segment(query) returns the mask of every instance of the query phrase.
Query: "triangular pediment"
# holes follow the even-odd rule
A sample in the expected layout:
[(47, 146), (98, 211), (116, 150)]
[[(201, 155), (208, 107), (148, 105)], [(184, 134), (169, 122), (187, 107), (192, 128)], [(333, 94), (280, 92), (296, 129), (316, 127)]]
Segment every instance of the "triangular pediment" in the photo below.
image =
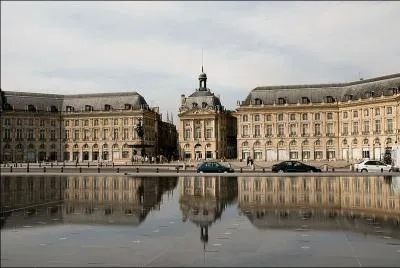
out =
[(179, 114), (180, 117), (185, 116), (189, 116), (206, 115), (215, 115), (216, 113), (216, 111), (208, 109), (204, 109), (200, 108), (198, 109), (191, 109), (183, 112)]

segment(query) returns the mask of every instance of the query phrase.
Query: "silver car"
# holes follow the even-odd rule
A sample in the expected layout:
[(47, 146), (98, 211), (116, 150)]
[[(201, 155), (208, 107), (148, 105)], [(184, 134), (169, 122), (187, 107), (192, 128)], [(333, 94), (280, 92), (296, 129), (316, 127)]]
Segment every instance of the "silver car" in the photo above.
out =
[(355, 168), (356, 172), (391, 172), (392, 170), (392, 166), (390, 165), (388, 165), (381, 161), (375, 160), (364, 160), (357, 164), (355, 164)]

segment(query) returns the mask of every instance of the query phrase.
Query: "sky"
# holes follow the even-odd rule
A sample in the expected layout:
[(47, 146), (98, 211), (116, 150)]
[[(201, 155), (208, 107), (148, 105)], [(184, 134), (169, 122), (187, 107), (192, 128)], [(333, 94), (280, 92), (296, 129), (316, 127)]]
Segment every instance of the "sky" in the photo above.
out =
[(392, 74), (400, 72), (400, 1), (382, 2), (363, 1), (355, 2), (328, 2), (228, 1), (187, 2), (145, 1), (62, 2), (54, 1), (1, 1), (1, 86), (2, 90), (63, 94), (115, 92), (135, 91), (142, 95), (150, 106), (159, 106), (165, 121), (167, 112), (173, 115), (176, 124), (181, 94), (189, 95), (198, 88), (202, 62), (208, 77), (207, 85), (213, 93), (220, 96), (222, 104), (228, 109), (235, 110), (238, 101), (244, 100), (251, 90), (258, 86), (346, 82)]

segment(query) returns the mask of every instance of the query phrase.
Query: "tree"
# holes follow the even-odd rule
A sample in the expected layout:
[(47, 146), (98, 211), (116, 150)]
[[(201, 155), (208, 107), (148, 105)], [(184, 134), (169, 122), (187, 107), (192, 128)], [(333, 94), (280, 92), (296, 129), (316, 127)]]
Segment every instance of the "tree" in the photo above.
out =
[(391, 155), (391, 149), (387, 147), (386, 147), (384, 155), (384, 157), (383, 161), (387, 164), (391, 164), (392, 160)]

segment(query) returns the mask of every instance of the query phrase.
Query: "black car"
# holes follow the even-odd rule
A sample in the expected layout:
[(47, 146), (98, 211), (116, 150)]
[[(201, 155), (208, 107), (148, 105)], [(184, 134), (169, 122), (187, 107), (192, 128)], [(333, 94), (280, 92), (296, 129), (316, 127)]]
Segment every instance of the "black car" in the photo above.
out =
[(272, 172), (281, 172), (279, 173), (286, 172), (321, 172), (321, 169), (313, 166), (302, 163), (298, 161), (283, 161), (283, 162), (276, 164), (272, 166)]
[(234, 171), (232, 168), (224, 166), (219, 163), (215, 161), (208, 161), (201, 163), (197, 168), (197, 172), (200, 173), (233, 173)]

